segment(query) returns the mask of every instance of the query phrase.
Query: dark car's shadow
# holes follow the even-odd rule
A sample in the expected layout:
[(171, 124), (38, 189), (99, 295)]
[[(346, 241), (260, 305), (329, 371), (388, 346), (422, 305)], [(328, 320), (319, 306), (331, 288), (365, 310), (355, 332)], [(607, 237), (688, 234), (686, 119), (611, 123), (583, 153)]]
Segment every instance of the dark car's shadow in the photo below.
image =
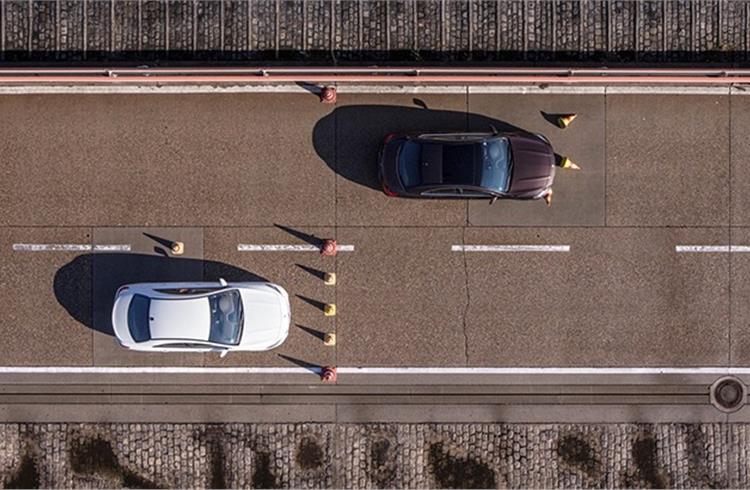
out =
[(80, 255), (58, 270), (54, 278), (54, 292), (57, 300), (71, 316), (81, 323), (97, 331), (112, 335), (111, 314), (115, 293), (120, 286), (131, 283), (142, 282), (172, 282), (176, 281), (195, 282), (206, 281), (218, 283), (219, 277), (231, 282), (265, 281), (266, 279), (243, 269), (221, 262), (193, 259), (173, 258), (151, 255), (107, 253)]
[(528, 131), (498, 119), (463, 111), (437, 110), (431, 109), (419, 99), (414, 99), (415, 107), (379, 105), (356, 105), (339, 107), (318, 121), (313, 130), (313, 144), (317, 153), (329, 167), (343, 177), (358, 184), (375, 189), (380, 189), (377, 173), (377, 157), (383, 138), (390, 132), (435, 131), (490, 131), (493, 126), (499, 131), (515, 131), (527, 133)]

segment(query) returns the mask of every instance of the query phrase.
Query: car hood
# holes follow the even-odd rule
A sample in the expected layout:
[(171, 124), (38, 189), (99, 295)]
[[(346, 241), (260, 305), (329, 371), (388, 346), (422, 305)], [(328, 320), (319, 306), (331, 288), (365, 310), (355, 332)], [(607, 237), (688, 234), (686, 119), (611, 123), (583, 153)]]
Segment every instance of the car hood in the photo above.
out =
[(509, 137), (511, 145), (513, 164), (512, 175), (509, 190), (510, 194), (528, 193), (545, 189), (551, 186), (555, 175), (554, 161), (555, 163), (554, 153), (550, 145), (533, 137), (513, 135)]
[(290, 311), (288, 299), (285, 294), (280, 294), (275, 290), (267, 286), (261, 288), (247, 290), (242, 290), (242, 295), (244, 314), (244, 320), (243, 331), (240, 344), (243, 349), (264, 350), (277, 346), (284, 341), (287, 335), (290, 321)]

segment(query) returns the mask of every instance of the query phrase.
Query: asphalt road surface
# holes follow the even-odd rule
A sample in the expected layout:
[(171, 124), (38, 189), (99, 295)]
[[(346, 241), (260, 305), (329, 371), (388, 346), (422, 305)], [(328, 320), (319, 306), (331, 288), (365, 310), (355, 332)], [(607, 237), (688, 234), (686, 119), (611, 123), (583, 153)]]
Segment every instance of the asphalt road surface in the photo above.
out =
[[(33, 95), (0, 97), (0, 357), (4, 366), (294, 366), (335, 364), (341, 366), (677, 366), (750, 366), (750, 253), (742, 253), (750, 243), (750, 142), (750, 97), (713, 95), (614, 95), (422, 94), (340, 94), (336, 105), (325, 105), (309, 94), (123, 95)], [(387, 197), (379, 190), (375, 166), (379, 141), (394, 130), (487, 129), (489, 124), (543, 132), (559, 154), (571, 157), (583, 170), (558, 171), (551, 208), (541, 201), (513, 202), (407, 200)], [(108, 321), (114, 290), (123, 283), (148, 280), (219, 279), (266, 279), (283, 285), (291, 294), (293, 321), (288, 340), (278, 349), (265, 353), (149, 355), (117, 347)], [(306, 251), (244, 251), (255, 245), (317, 245), (323, 237), (354, 248), (333, 258)], [(574, 112), (579, 116), (565, 131), (551, 124), (543, 115)], [(174, 257), (162, 244), (175, 240), (185, 242), (185, 255)], [(326, 348), (320, 338), (325, 331), (337, 333), (337, 346)], [(325, 286), (321, 273), (337, 272), (337, 286)], [(336, 303), (336, 317), (323, 316), (321, 303)]]

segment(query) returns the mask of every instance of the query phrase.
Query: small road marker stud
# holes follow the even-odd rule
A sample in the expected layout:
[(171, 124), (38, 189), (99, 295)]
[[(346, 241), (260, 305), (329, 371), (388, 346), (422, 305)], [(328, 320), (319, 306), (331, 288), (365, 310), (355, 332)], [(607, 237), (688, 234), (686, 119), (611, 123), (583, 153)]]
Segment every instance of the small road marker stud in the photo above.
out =
[(335, 346), (336, 344), (336, 334), (331, 332), (329, 332), (324, 335), (324, 345), (329, 346)]
[(175, 241), (171, 243), (171, 247), (170, 248), (173, 255), (182, 255), (184, 252), (184, 246), (183, 242)]
[(336, 315), (336, 305), (332, 303), (326, 303), (323, 309), (325, 317), (326, 316), (332, 317)]
[(336, 285), (336, 273), (330, 272), (326, 272), (324, 275), (324, 284), (332, 286)]

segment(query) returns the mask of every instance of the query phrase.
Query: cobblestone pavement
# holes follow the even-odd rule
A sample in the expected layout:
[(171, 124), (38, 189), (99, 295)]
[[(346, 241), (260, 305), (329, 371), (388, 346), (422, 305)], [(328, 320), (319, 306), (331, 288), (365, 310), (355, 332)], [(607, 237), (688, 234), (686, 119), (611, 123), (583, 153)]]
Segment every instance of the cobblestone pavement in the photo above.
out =
[(3, 0), (0, 15), (0, 59), (7, 61), (174, 61), (317, 62), (324, 63), (398, 61), (417, 62), (421, 61), (530, 62), (548, 61), (585, 62), (693, 62), (717, 61), (740, 63), (748, 61), (750, 50), (750, 0), (261, 0)]
[(308, 424), (265, 425), (261, 424), (202, 425), (198, 424), (9, 424), (0, 426), (0, 483), (8, 487), (72, 487), (81, 488), (198, 487), (311, 488), (334, 487), (371, 488), (413, 487), (417, 488), (588, 487), (748, 487), (748, 450), (749, 424), (563, 425), (462, 424), (454, 425), (365, 424), (361, 425)]

